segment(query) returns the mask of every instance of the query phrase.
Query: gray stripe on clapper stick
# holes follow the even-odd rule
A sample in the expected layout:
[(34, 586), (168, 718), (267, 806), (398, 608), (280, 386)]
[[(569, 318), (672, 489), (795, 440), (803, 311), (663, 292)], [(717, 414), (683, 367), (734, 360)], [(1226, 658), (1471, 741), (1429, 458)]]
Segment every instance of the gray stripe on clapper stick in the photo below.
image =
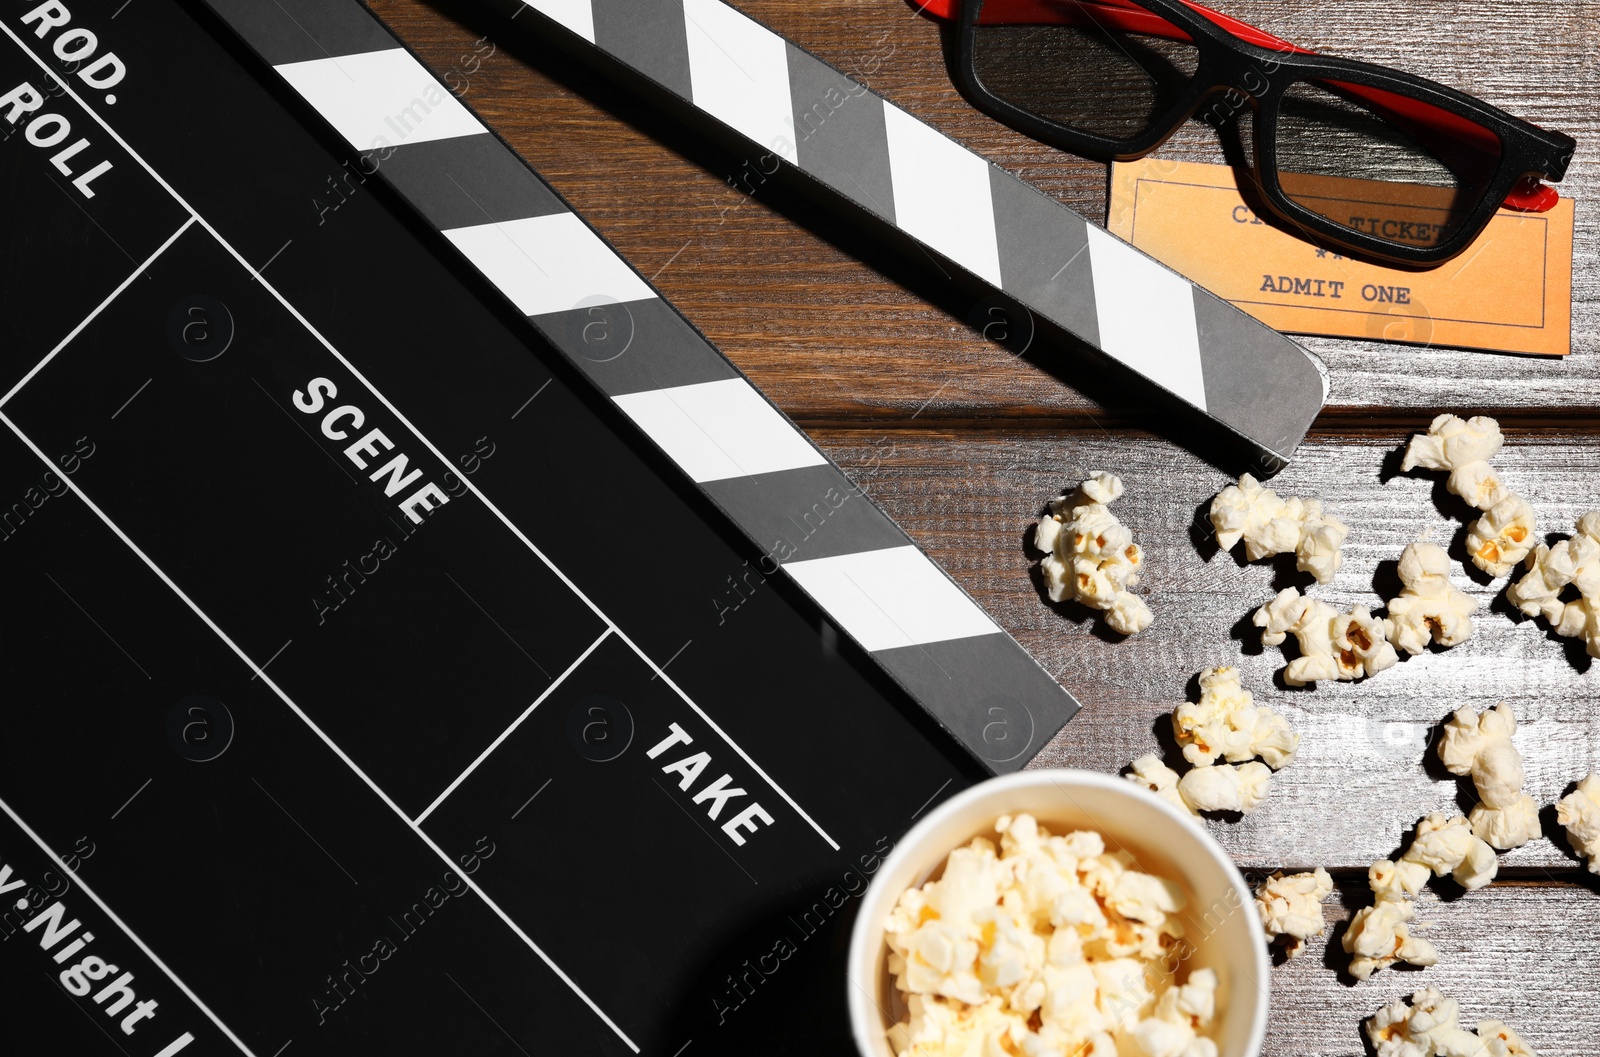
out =
[(376, 163), (399, 191), (441, 231), (470, 226), (570, 212), (569, 207), (509, 149), (490, 133), (409, 144), (396, 147), (384, 158), (380, 152)]
[(998, 633), (878, 651), (872, 654), (942, 724), (992, 771), (1003, 773), (1022, 769), (1077, 711), (1080, 705), (1007, 634)]
[(800, 561), (905, 546), (910, 542), (906, 535), (884, 514), (835, 466), (826, 464), (710, 482), (702, 486), (759, 546), (777, 561)]
[(798, 163), (800, 168), (891, 224), (896, 220), (886, 128), (882, 102), (860, 84), (786, 41), (786, 48)]
[(681, 0), (592, 0), (592, 14), (596, 45), (684, 99), (693, 99), (685, 16)]
[(330, 4), (323, 0), (210, 0), (211, 6), (272, 66), (309, 60), (394, 49), (401, 45), (367, 12), (356, 4)]
[(1322, 406), (1324, 381), (1316, 363), (1304, 349), (1224, 300), (1196, 286), (1193, 297), (1208, 413), (1275, 453), (1285, 457), (1299, 443)]
[(1056, 322), (1073, 335), (1098, 348), (1100, 344), (1097, 312), (1087, 233), (1087, 221), (994, 165), (990, 167), (990, 184), (1003, 291)]
[(658, 298), (625, 302), (606, 301), (597, 297), (593, 303), (564, 311), (530, 317), (534, 325), (573, 361), (608, 397), (738, 377), (736, 369), (669, 304)]

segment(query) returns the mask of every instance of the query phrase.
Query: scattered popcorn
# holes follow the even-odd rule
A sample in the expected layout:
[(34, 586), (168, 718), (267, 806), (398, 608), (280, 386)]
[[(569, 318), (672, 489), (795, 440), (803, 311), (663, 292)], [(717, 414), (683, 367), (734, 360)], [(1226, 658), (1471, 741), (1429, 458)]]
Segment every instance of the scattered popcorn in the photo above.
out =
[(1403, 857), (1400, 861), (1378, 860), (1369, 867), (1368, 876), (1369, 886), (1379, 901), (1401, 902), (1416, 895), (1425, 884), (1428, 876), (1428, 869), (1420, 863)]
[(1470, 820), (1474, 833), (1492, 847), (1501, 851), (1517, 848), (1540, 836), (1541, 832), (1537, 806), (1530, 797), (1525, 795), (1506, 808), (1492, 808), (1480, 803), (1471, 811)]
[[(1550, 546), (1540, 544), (1527, 559), (1527, 573), (1508, 588), (1507, 598), (1526, 615), (1542, 617), (1559, 634), (1566, 637), (1584, 637), (1589, 656), (1600, 657), (1600, 510), (1585, 515), (1578, 520), (1573, 537)], [(1567, 601), (1561, 597), (1569, 586), (1575, 590), (1577, 597)]]
[(1400, 595), (1388, 603), (1386, 624), (1389, 640), (1396, 649), (1414, 655), (1421, 652), (1432, 641), (1446, 647), (1455, 646), (1471, 637), (1473, 631), (1472, 614), (1478, 609), (1479, 601), (1458, 589), (1449, 581), (1450, 561), (1444, 549), (1433, 543), (1420, 542), (1407, 545), (1400, 558), (1399, 573), (1403, 586)]
[(1459, 1005), (1436, 988), (1430, 987), (1415, 992), (1409, 1000), (1399, 1000), (1382, 1008), (1365, 1022), (1365, 1029), (1378, 1057), (1536, 1057), (1526, 1042), (1499, 1020), (1478, 1021), (1476, 1034), (1459, 1024)]
[(1163, 799), (1191, 815), (1197, 815), (1203, 811), (1231, 811), (1250, 813), (1260, 806), (1269, 791), (1271, 771), (1265, 764), (1254, 762), (1237, 765), (1226, 764), (1198, 767), (1181, 776), (1164, 764), (1153, 752), (1135, 760), (1125, 778), (1148, 788)]
[(1339, 668), (1339, 679), (1352, 680), (1364, 675), (1369, 677), (1394, 666), (1398, 661), (1397, 652), (1387, 639), (1388, 623), (1372, 616), (1367, 607), (1357, 605), (1347, 613), (1335, 618), (1333, 629), (1334, 656)]
[(1365, 980), (1374, 972), (1402, 961), (1421, 967), (1437, 964), (1438, 957), (1436, 949), (1428, 940), (1410, 935), (1408, 924), (1414, 916), (1414, 904), (1409, 901), (1378, 898), (1372, 906), (1360, 908), (1352, 918), (1342, 938), (1342, 946), (1352, 957), (1350, 972), (1356, 979)]
[(1468, 526), (1467, 550), (1475, 566), (1495, 577), (1504, 576), (1527, 557), (1534, 543), (1535, 515), (1530, 505), (1520, 496), (1507, 490), (1488, 463), (1504, 444), (1497, 421), (1480, 415), (1467, 420), (1445, 413), (1434, 420), (1427, 433), (1412, 437), (1401, 465), (1404, 472), (1416, 467), (1450, 471), (1447, 488), (1484, 514)]
[(1560, 622), (1553, 627), (1557, 634), (1569, 638), (1581, 638), (1585, 639), (1587, 655), (1600, 658), (1600, 597), (1594, 598), (1580, 598), (1568, 603), (1564, 608)]
[(1181, 776), (1153, 753), (1135, 759), (1126, 778), (1151, 790), (1166, 801), (1194, 816), (1205, 811), (1253, 812), (1268, 795), (1272, 772), (1289, 764), (1298, 748), (1299, 739), (1282, 716), (1253, 702), (1252, 694), (1243, 689), (1237, 668), (1219, 666), (1200, 673), (1200, 701), (1180, 705), (1171, 716), (1175, 736), (1192, 769)]
[(1534, 546), (1535, 515), (1530, 505), (1519, 495), (1511, 493), (1470, 524), (1466, 546), (1473, 561), (1481, 570), (1497, 578), (1508, 575), (1513, 568), (1524, 561)]
[(1324, 934), (1326, 925), (1321, 905), (1334, 889), (1332, 879), (1325, 869), (1317, 867), (1314, 872), (1285, 875), (1280, 871), (1268, 878), (1256, 892), (1255, 900), (1269, 943), (1285, 937), (1287, 957), (1295, 958), (1302, 952), (1309, 938)]
[(1173, 714), (1174, 733), (1186, 759), (1196, 767), (1209, 766), (1221, 758), (1231, 763), (1240, 763), (1259, 757), (1275, 771), (1292, 761), (1299, 740), (1282, 716), (1265, 707), (1254, 706), (1251, 692), (1243, 690), (1239, 671), (1232, 667), (1218, 667), (1202, 672), (1199, 677), (1201, 692), (1199, 702), (1180, 704)]
[(1499, 1020), (1491, 1019), (1477, 1022), (1477, 1035), (1486, 1045), (1482, 1057), (1536, 1057), (1535, 1051), (1514, 1031)]
[(1178, 792), (1194, 811), (1234, 811), (1244, 813), (1253, 812), (1264, 800), (1269, 790), (1271, 771), (1264, 763), (1250, 762), (1245, 764), (1197, 767), (1182, 776), (1178, 783)]
[(1375, 904), (1354, 914), (1341, 940), (1345, 951), (1353, 955), (1350, 972), (1359, 979), (1367, 979), (1371, 973), (1401, 960), (1418, 966), (1437, 963), (1437, 952), (1429, 941), (1410, 935), (1408, 926), (1416, 912), (1412, 899), (1424, 888), (1430, 874), (1441, 877), (1450, 874), (1464, 889), (1475, 890), (1491, 882), (1499, 869), (1494, 847), (1476, 835), (1467, 817), (1432, 813), (1418, 822), (1415, 839), (1397, 861), (1379, 860), (1369, 868), (1368, 878)]
[(1476, 890), (1490, 883), (1498, 871), (1498, 859), (1492, 845), (1476, 835), (1467, 817), (1432, 813), (1418, 822), (1415, 838), (1398, 861), (1378, 860), (1368, 871), (1369, 885), (1374, 894), (1374, 905), (1356, 912), (1341, 939), (1345, 951), (1353, 955), (1350, 972), (1359, 979), (1366, 979), (1375, 971), (1400, 961), (1429, 966), (1437, 962), (1437, 952), (1430, 942), (1410, 935), (1408, 927), (1416, 909), (1412, 900), (1426, 884), (1430, 873), (1436, 876), (1450, 875), (1467, 890)]
[(1169, 964), (1185, 930), (1176, 917), (1188, 900), (1177, 884), (1140, 870), (1127, 852), (1108, 852), (1100, 835), (1087, 830), (1054, 836), (1028, 814), (997, 819), (998, 844), (982, 836), (950, 853), (939, 879), (904, 892), (887, 920), (888, 968), (906, 999), (909, 1016), (886, 1033), (896, 1053), (906, 1057), (993, 1057), (998, 1055), (1104, 1057), (1138, 1053), (1147, 1057), (1217, 1057), (1216, 1044), (1206, 1036), (1216, 1018), (1218, 978), (1211, 969), (1195, 969), (1180, 983)]
[(1537, 804), (1522, 790), (1525, 776), (1522, 756), (1511, 741), (1517, 723), (1510, 705), (1502, 703), (1480, 715), (1465, 707), (1457, 710), (1446, 723), (1438, 752), (1443, 765), (1454, 775), (1472, 776), (1480, 802), (1470, 814), (1472, 831), (1491, 846), (1502, 851), (1521, 846), (1540, 834)]
[(1557, 821), (1565, 828), (1572, 848), (1587, 859), (1590, 872), (1600, 873), (1600, 775), (1592, 772), (1578, 783), (1574, 791), (1556, 802)]
[[(1494, 847), (1475, 834), (1468, 818), (1458, 815), (1451, 817), (1437, 812), (1424, 817), (1418, 824), (1415, 839), (1402, 857), (1401, 864), (1413, 863), (1431, 870), (1435, 876), (1451, 875), (1464, 889), (1475, 890), (1488, 884), (1497, 873), (1498, 861)], [(1407, 893), (1414, 896), (1421, 886), (1420, 881)]]
[[(1414, 839), (1397, 861), (1379, 860), (1369, 869), (1369, 883), (1376, 901), (1353, 916), (1341, 941), (1352, 956), (1350, 973), (1360, 979), (1399, 960), (1421, 965), (1436, 964), (1437, 952), (1429, 942), (1410, 935), (1407, 926), (1414, 914), (1413, 900), (1430, 876), (1450, 876), (1467, 891), (1487, 886), (1499, 871), (1496, 850), (1519, 846), (1540, 833), (1536, 805), (1522, 790), (1524, 776), (1521, 756), (1510, 741), (1517, 725), (1510, 706), (1503, 704), (1480, 715), (1465, 707), (1448, 720), (1437, 752), (1445, 767), (1456, 775), (1472, 774), (1481, 801), (1468, 817), (1435, 812), (1419, 820)], [(1380, 1046), (1379, 1053), (1457, 1053), (1454, 1049), (1385, 1050)], [(1482, 1043), (1474, 1038), (1465, 1053), (1480, 1057)]]
[(1498, 869), (1498, 858), (1493, 847), (1481, 838), (1474, 836), (1474, 841), (1465, 858), (1452, 872), (1452, 878), (1466, 890), (1470, 891), (1485, 887), (1494, 880)]
[(1446, 487), (1478, 510), (1487, 510), (1505, 496), (1506, 491), (1494, 474), (1488, 463), (1503, 447), (1503, 436), (1496, 421), (1484, 415), (1465, 420), (1447, 413), (1435, 417), (1426, 434), (1415, 435), (1410, 442), (1402, 462), (1402, 473), (1417, 467), (1451, 472)]
[(1350, 681), (1376, 674), (1398, 664), (1398, 655), (1388, 639), (1388, 623), (1373, 616), (1364, 605), (1342, 614), (1325, 602), (1303, 596), (1296, 588), (1287, 588), (1255, 612), (1252, 623), (1263, 629), (1263, 644), (1269, 646), (1280, 646), (1291, 634), (1295, 636), (1302, 655), (1287, 664), (1283, 674), (1288, 685), (1299, 686), (1322, 680)]
[(1146, 603), (1128, 590), (1138, 583), (1144, 556), (1127, 529), (1107, 507), (1124, 492), (1124, 483), (1114, 475), (1097, 471), (1075, 491), (1051, 501), (1049, 514), (1041, 519), (1035, 531), (1035, 545), (1046, 554), (1040, 565), (1052, 601), (1072, 600), (1106, 613), (1107, 623), (1121, 634), (1132, 634), (1147, 628), (1154, 618)]
[(1243, 475), (1236, 485), (1228, 485), (1213, 499), (1209, 515), (1220, 548), (1230, 550), (1243, 539), (1247, 558), (1252, 561), (1283, 553), (1296, 553), (1298, 570), (1310, 573), (1318, 583), (1330, 583), (1342, 563), (1341, 547), (1350, 529), (1324, 512), (1320, 501), (1279, 497), (1274, 490), (1266, 488), (1250, 474)]
[(1151, 753), (1137, 758), (1131, 765), (1131, 773), (1123, 777), (1145, 786), (1168, 803), (1192, 815), (1198, 814), (1182, 796), (1177, 788), (1181, 777), (1163, 762), (1157, 754)]

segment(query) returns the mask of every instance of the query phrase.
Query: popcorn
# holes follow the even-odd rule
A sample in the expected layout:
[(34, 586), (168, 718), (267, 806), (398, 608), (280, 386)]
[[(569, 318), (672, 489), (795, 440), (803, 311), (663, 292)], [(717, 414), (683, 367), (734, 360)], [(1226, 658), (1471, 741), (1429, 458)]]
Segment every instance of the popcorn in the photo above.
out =
[(1240, 765), (1224, 765), (1193, 768), (1178, 781), (1178, 793), (1194, 811), (1233, 811), (1249, 813), (1258, 808), (1268, 794), (1271, 771), (1264, 763), (1251, 762)]
[(1520, 495), (1510, 494), (1493, 506), (1482, 516), (1470, 524), (1466, 546), (1474, 564), (1494, 577), (1506, 576), (1527, 557), (1534, 545), (1535, 515), (1530, 505)]
[(1570, 602), (1565, 606), (1560, 620), (1553, 629), (1559, 635), (1570, 638), (1579, 637), (1585, 639), (1587, 655), (1600, 658), (1600, 598), (1589, 598), (1585, 597)]
[(1123, 482), (1112, 474), (1096, 472), (1075, 491), (1051, 501), (1049, 514), (1041, 519), (1035, 531), (1035, 545), (1046, 554), (1040, 565), (1051, 601), (1073, 600), (1106, 613), (1107, 623), (1121, 634), (1133, 634), (1149, 626), (1154, 618), (1145, 602), (1128, 590), (1138, 583), (1144, 556), (1127, 529), (1107, 507), (1124, 492)]
[(890, 1029), (889, 1038), (897, 1053), (962, 1054), (985, 1054), (996, 1051), (1004, 1053), (1004, 1041), (1019, 1030), (1026, 1032), (1026, 1022), (1021, 1016), (1005, 1013), (999, 997), (977, 1005), (960, 1007), (929, 1000), (913, 993), (908, 999), (910, 1018)]
[[(1482, 1048), (1478, 1038), (1459, 1027), (1459, 1006), (1435, 988), (1427, 988), (1414, 993), (1409, 1003), (1399, 1000), (1381, 1009), (1366, 1022), (1366, 1031), (1379, 1057), (1431, 1057), (1443, 1053), (1467, 1057), (1477, 1054)], [(1467, 1039), (1459, 1037), (1465, 1032)]]
[(1183, 798), (1178, 789), (1180, 776), (1163, 762), (1158, 755), (1151, 753), (1140, 757), (1131, 764), (1131, 774), (1123, 776), (1129, 780), (1145, 786), (1164, 800), (1191, 815), (1197, 815), (1196, 810)]
[(1476, 1034), (1459, 1024), (1459, 1005), (1436, 988), (1430, 987), (1415, 992), (1409, 1001), (1399, 1000), (1382, 1008), (1365, 1022), (1365, 1029), (1378, 1057), (1535, 1057), (1531, 1048), (1513, 1031), (1498, 1020), (1478, 1021)]
[(1403, 858), (1399, 863), (1387, 859), (1375, 861), (1369, 868), (1368, 874), (1369, 886), (1378, 899), (1398, 902), (1406, 900), (1420, 892), (1428, 877), (1428, 870), (1420, 864)]
[(1345, 680), (1374, 675), (1398, 664), (1398, 655), (1388, 640), (1388, 622), (1372, 616), (1367, 607), (1358, 605), (1342, 616), (1335, 619), (1333, 641), (1334, 655), (1339, 667), (1339, 678)]
[(1477, 1022), (1477, 1035), (1485, 1044), (1484, 1057), (1536, 1057), (1535, 1051), (1514, 1031), (1499, 1020), (1491, 1019)]
[(1089, 831), (1053, 835), (1028, 814), (997, 819), (998, 844), (982, 836), (951, 852), (939, 879), (904, 892), (887, 919), (888, 968), (905, 997), (909, 1016), (886, 1033), (892, 1047), (903, 1057), (1116, 1057), (1136, 1042), (1143, 1057), (1217, 1057), (1217, 1047), (1205, 1034), (1214, 1025), (1219, 978), (1210, 969), (1196, 969), (1180, 982), (1172, 964), (1185, 930), (1178, 918), (1188, 901), (1179, 885), (1141, 870), (1128, 852), (1107, 851), (1099, 835)]
[(1540, 836), (1541, 830), (1537, 806), (1530, 796), (1524, 795), (1506, 808), (1493, 808), (1481, 803), (1473, 808), (1470, 819), (1473, 832), (1494, 849), (1507, 850), (1519, 847)]
[(1161, 995), (1151, 1016), (1140, 1021), (1133, 1031), (1133, 1036), (1142, 1053), (1151, 1057), (1216, 1057), (1218, 1051), (1215, 1042), (1198, 1033), (1211, 1026), (1215, 1010), (1215, 994), (1219, 982), (1216, 973), (1208, 968), (1192, 972), (1186, 984), (1170, 988)]
[(1285, 875), (1280, 871), (1268, 878), (1256, 892), (1255, 901), (1269, 942), (1287, 937), (1287, 957), (1295, 958), (1302, 952), (1309, 938), (1323, 935), (1326, 925), (1321, 904), (1333, 891), (1333, 881), (1324, 868), (1317, 867), (1314, 872)]
[(1320, 501), (1278, 497), (1276, 492), (1263, 486), (1251, 474), (1244, 474), (1235, 485), (1226, 486), (1212, 501), (1209, 515), (1220, 548), (1230, 550), (1243, 539), (1248, 560), (1254, 561), (1281, 553), (1296, 553), (1298, 570), (1310, 573), (1318, 583), (1329, 583), (1342, 565), (1341, 547), (1350, 530), (1341, 522), (1325, 514)]
[[(1403, 863), (1413, 863), (1431, 870), (1436, 877), (1450, 874), (1466, 890), (1475, 890), (1488, 884), (1497, 873), (1498, 861), (1494, 848), (1475, 834), (1468, 818), (1458, 815), (1453, 817), (1437, 812), (1424, 817), (1418, 824), (1415, 838), (1402, 857)], [(1420, 883), (1407, 894), (1415, 895), (1420, 889)]]
[(1514, 713), (1508, 704), (1502, 703), (1480, 715), (1467, 708), (1457, 709), (1445, 723), (1438, 751), (1441, 762), (1450, 773), (1460, 776), (1470, 775), (1477, 758), (1484, 748), (1492, 742), (1509, 740), (1515, 732), (1516, 724)]
[(1452, 875), (1465, 889), (1474, 890), (1490, 883), (1497, 872), (1498, 861), (1493, 847), (1475, 834), (1467, 817), (1432, 813), (1418, 823), (1414, 839), (1398, 861), (1379, 860), (1370, 867), (1367, 878), (1374, 895), (1374, 904), (1354, 914), (1341, 940), (1345, 951), (1353, 955), (1350, 972), (1359, 979), (1366, 979), (1375, 971), (1400, 961), (1429, 966), (1437, 962), (1437, 951), (1427, 940), (1410, 935), (1409, 926), (1416, 908), (1411, 900), (1425, 885), (1430, 873), (1436, 876)]
[(1450, 875), (1464, 888), (1471, 891), (1488, 885), (1498, 871), (1498, 859), (1493, 847), (1477, 835), (1466, 817), (1432, 813), (1418, 822), (1416, 836), (1398, 861), (1379, 860), (1369, 868), (1368, 879), (1375, 898), (1374, 904), (1355, 913), (1342, 938), (1343, 949), (1352, 954), (1351, 974), (1362, 980), (1399, 960), (1419, 965), (1435, 965), (1438, 953), (1430, 942), (1409, 934), (1408, 924), (1416, 911), (1412, 899), (1425, 885), (1430, 873), (1436, 876)]
[(1509, 705), (1502, 703), (1479, 716), (1469, 708), (1458, 709), (1446, 723), (1438, 752), (1442, 763), (1452, 774), (1472, 776), (1480, 801), (1469, 816), (1474, 834), (1501, 851), (1521, 846), (1540, 834), (1537, 805), (1523, 790), (1525, 775), (1522, 756), (1511, 741), (1517, 722)]
[(1453, 586), (1449, 580), (1450, 561), (1444, 549), (1435, 544), (1419, 542), (1406, 546), (1399, 563), (1399, 574), (1404, 586), (1399, 596), (1388, 603), (1387, 627), (1389, 640), (1395, 648), (1412, 655), (1419, 653), (1432, 641), (1446, 647), (1457, 645), (1471, 637), (1473, 630), (1471, 617), (1480, 603)]
[(1239, 671), (1232, 667), (1218, 667), (1202, 672), (1199, 677), (1201, 692), (1199, 703), (1181, 703), (1172, 715), (1174, 733), (1186, 759), (1197, 767), (1213, 765), (1219, 757), (1235, 764), (1260, 757), (1275, 771), (1291, 762), (1298, 745), (1298, 736), (1291, 731), (1285, 719), (1268, 708), (1254, 706), (1252, 694), (1242, 688)]
[(1398, 655), (1390, 643), (1388, 622), (1375, 618), (1366, 607), (1357, 606), (1342, 614), (1321, 600), (1306, 598), (1294, 587), (1285, 589), (1253, 614), (1253, 623), (1263, 629), (1263, 645), (1280, 646), (1290, 634), (1295, 636), (1302, 654), (1283, 669), (1287, 684), (1300, 687), (1321, 680), (1351, 681), (1376, 674), (1398, 664)]
[(1480, 415), (1467, 420), (1445, 413), (1434, 420), (1427, 433), (1412, 437), (1401, 465), (1404, 472), (1417, 466), (1450, 471), (1447, 488), (1484, 514), (1468, 526), (1467, 551), (1475, 566), (1495, 577), (1505, 576), (1530, 553), (1534, 542), (1535, 516), (1529, 503), (1505, 487), (1488, 463), (1504, 444), (1497, 421)]
[(1543, 618), (1547, 623), (1554, 624), (1561, 622), (1567, 603), (1560, 597), (1565, 589), (1576, 580), (1580, 567), (1600, 567), (1600, 542), (1583, 535), (1578, 535), (1550, 546), (1540, 544), (1527, 560), (1527, 573), (1507, 588), (1507, 599), (1527, 616)]
[(1136, 871), (1127, 871), (1119, 875), (1112, 887), (1107, 900), (1108, 907), (1125, 918), (1154, 926), (1160, 926), (1169, 914), (1176, 913), (1184, 904), (1185, 898), (1177, 885), (1162, 878)]
[(1204, 811), (1233, 811), (1248, 813), (1260, 806), (1268, 792), (1272, 771), (1290, 763), (1300, 741), (1282, 716), (1253, 702), (1252, 694), (1243, 689), (1237, 668), (1219, 666), (1199, 673), (1200, 701), (1181, 704), (1172, 715), (1173, 731), (1192, 770), (1180, 776), (1153, 753), (1135, 760), (1125, 778), (1142, 785), (1193, 817)]
[(1233, 811), (1249, 814), (1261, 805), (1269, 791), (1271, 772), (1269, 767), (1259, 762), (1231, 765), (1226, 764), (1197, 767), (1180, 776), (1152, 753), (1136, 759), (1125, 778), (1148, 788), (1163, 799), (1191, 815), (1197, 816), (1201, 811)]
[[(1585, 515), (1578, 520), (1573, 537), (1550, 546), (1540, 544), (1527, 559), (1527, 573), (1508, 588), (1507, 598), (1526, 615), (1542, 617), (1557, 633), (1566, 637), (1584, 637), (1589, 656), (1600, 657), (1600, 510)], [(1562, 596), (1568, 587), (1575, 589), (1578, 598), (1565, 601)]]
[(1409, 901), (1379, 898), (1373, 905), (1359, 909), (1349, 923), (1341, 941), (1344, 950), (1352, 955), (1350, 973), (1359, 980), (1366, 980), (1373, 972), (1401, 961), (1420, 966), (1437, 964), (1438, 956), (1436, 949), (1428, 940), (1410, 935), (1408, 924), (1414, 916), (1414, 904)]
[(1426, 434), (1415, 435), (1408, 445), (1402, 464), (1402, 473), (1419, 466), (1429, 469), (1450, 471), (1447, 489), (1478, 509), (1487, 510), (1507, 494), (1487, 463), (1502, 449), (1504, 439), (1497, 422), (1487, 416), (1475, 416), (1467, 421), (1448, 413), (1435, 417)]
[(1484, 887), (1493, 881), (1498, 869), (1498, 858), (1492, 845), (1474, 835), (1474, 841), (1465, 858), (1452, 872), (1452, 878), (1466, 890), (1471, 891)]
[[(1432, 812), (1418, 822), (1414, 838), (1398, 861), (1380, 860), (1369, 869), (1369, 883), (1376, 901), (1353, 916), (1341, 941), (1352, 957), (1350, 972), (1360, 980), (1398, 960), (1429, 966), (1437, 961), (1437, 952), (1429, 942), (1410, 935), (1408, 925), (1415, 912), (1411, 899), (1419, 893), (1430, 875), (1451, 875), (1466, 891), (1481, 888), (1492, 882), (1499, 868), (1496, 850), (1516, 847), (1539, 834), (1536, 804), (1522, 790), (1524, 776), (1522, 759), (1510, 740), (1517, 724), (1510, 706), (1502, 704), (1479, 715), (1465, 707), (1448, 719), (1437, 753), (1446, 768), (1456, 775), (1472, 774), (1481, 801), (1467, 817)], [(1403, 1047), (1406, 1036), (1396, 1022), (1384, 1025), (1394, 1046)], [(1380, 1053), (1457, 1053), (1457, 1049), (1385, 1049), (1379, 1044)], [(1471, 1047), (1458, 1052), (1482, 1057), (1482, 1042), (1469, 1034)]]
[(1591, 772), (1577, 784), (1576, 790), (1556, 801), (1557, 820), (1565, 829), (1573, 849), (1587, 859), (1590, 872), (1600, 873), (1600, 775)]

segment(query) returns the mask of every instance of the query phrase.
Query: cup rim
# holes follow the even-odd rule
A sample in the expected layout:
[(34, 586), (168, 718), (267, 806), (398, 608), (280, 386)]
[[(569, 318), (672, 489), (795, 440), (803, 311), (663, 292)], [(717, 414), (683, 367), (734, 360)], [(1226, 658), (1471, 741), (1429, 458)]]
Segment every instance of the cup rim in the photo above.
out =
[[(851, 932), (845, 984), (852, 1036), (860, 1057), (876, 1057), (875, 1043), (883, 1034), (882, 1016), (877, 1004), (852, 976), (867, 947), (882, 942), (882, 919), (888, 908), (878, 906), (885, 899), (885, 882), (905, 861), (918, 854), (926, 834), (973, 803), (1018, 788), (1069, 783), (1080, 788), (1091, 787), (1138, 799), (1183, 825), (1241, 895), (1241, 907), (1258, 937), (1263, 933), (1254, 903), (1254, 894), (1237, 865), (1211, 834), (1195, 824), (1195, 819), (1144, 788), (1120, 776), (1076, 768), (1040, 768), (986, 779), (960, 792), (925, 815), (902, 836), (880, 866), (863, 898)], [(1244, 1057), (1257, 1057), (1264, 1042), (1270, 1002), (1265, 998), (1256, 1004)], [(1256, 978), (1270, 983), (1270, 962), (1265, 942), (1251, 944)]]

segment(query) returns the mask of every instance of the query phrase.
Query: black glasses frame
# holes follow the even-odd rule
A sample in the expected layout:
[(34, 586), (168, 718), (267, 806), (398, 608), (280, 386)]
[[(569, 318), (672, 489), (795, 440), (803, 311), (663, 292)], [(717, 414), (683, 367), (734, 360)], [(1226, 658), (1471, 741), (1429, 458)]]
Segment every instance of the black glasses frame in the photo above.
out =
[[(1458, 255), (1473, 241), (1516, 185), (1529, 176), (1555, 181), (1562, 179), (1576, 145), (1572, 137), (1542, 128), (1438, 82), (1382, 66), (1321, 55), (1266, 48), (1250, 44), (1176, 0), (1130, 0), (1187, 32), (1199, 52), (1195, 71), (1170, 108), (1137, 137), (1117, 139), (1075, 129), (1019, 107), (987, 89), (976, 70), (976, 38), (984, 0), (961, 0), (952, 78), (959, 91), (980, 111), (1037, 140), (1072, 152), (1124, 161), (1140, 158), (1159, 147), (1213, 95), (1237, 92), (1253, 107), (1254, 178), (1266, 204), (1285, 221), (1318, 234), (1327, 241), (1395, 264), (1434, 265)], [(1414, 99), (1476, 123), (1499, 137), (1501, 158), (1479, 201), (1446, 240), (1428, 247), (1392, 241), (1340, 225), (1289, 198), (1280, 186), (1276, 142), (1279, 104), (1291, 84), (1329, 80), (1379, 89)]]

